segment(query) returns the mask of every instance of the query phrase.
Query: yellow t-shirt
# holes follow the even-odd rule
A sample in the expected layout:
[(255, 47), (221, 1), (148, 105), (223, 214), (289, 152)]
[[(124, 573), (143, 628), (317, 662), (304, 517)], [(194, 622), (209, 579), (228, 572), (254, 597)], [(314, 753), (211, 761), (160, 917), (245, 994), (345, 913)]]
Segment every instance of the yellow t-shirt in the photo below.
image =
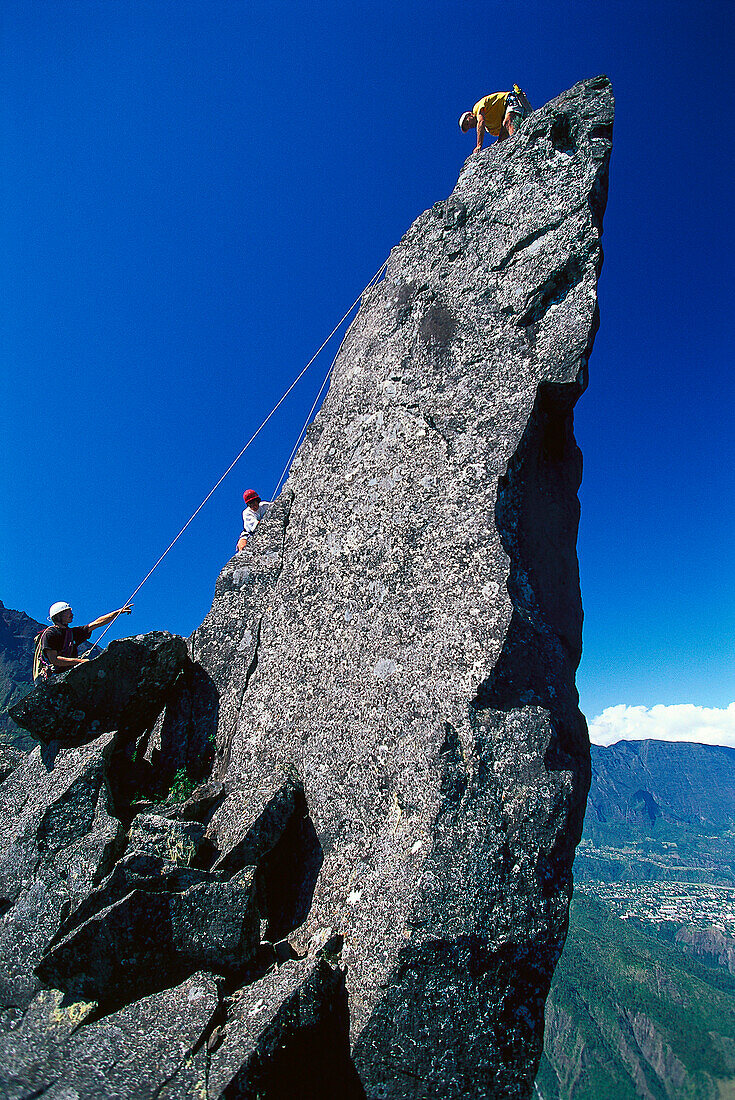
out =
[(499, 135), (505, 113), (506, 101), (509, 92), (505, 91), (491, 94), (486, 96), (476, 103), (472, 110), (473, 115), (477, 118), (480, 110), (484, 108), (486, 129), (493, 136)]

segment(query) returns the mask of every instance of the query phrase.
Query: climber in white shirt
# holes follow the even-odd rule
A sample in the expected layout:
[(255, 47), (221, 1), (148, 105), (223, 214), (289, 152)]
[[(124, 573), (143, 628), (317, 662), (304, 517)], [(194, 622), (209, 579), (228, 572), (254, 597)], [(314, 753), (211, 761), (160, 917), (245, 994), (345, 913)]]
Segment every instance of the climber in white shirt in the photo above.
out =
[(243, 512), (243, 530), (238, 540), (237, 551), (244, 549), (247, 543), (247, 539), (253, 534), (259, 523), (265, 515), (272, 502), (268, 501), (262, 501), (256, 491), (252, 489), (247, 489), (242, 496), (246, 506)]

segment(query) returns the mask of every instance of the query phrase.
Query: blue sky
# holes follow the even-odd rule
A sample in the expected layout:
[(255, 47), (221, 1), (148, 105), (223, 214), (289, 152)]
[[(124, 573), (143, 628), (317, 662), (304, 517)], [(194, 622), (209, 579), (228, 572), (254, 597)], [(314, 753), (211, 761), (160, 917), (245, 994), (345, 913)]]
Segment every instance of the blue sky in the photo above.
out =
[[(455, 121), (480, 95), (519, 82), (539, 105), (580, 79), (605, 71), (614, 83), (617, 111), (600, 301), (602, 323), (576, 425), (585, 460), (579, 549), (586, 620), (579, 684), (583, 709), (591, 717), (610, 705), (726, 707), (735, 698), (733, 624), (733, 431), (732, 306), (733, 80), (735, 6), (731, 3), (590, 2), (404, 2), (271, 4), (257, 1), (4, 2), (0, 11), (3, 264), (0, 279), (3, 441), (0, 460), (4, 529), (0, 599), (43, 620), (51, 601), (69, 599), (81, 622), (119, 605), (130, 593), (417, 215), (450, 192), (472, 143)], [(271, 493), (330, 361), (321, 359), (136, 598), (136, 613), (117, 633), (164, 628), (188, 634), (208, 611), (216, 576), (237, 539), (243, 488)]]

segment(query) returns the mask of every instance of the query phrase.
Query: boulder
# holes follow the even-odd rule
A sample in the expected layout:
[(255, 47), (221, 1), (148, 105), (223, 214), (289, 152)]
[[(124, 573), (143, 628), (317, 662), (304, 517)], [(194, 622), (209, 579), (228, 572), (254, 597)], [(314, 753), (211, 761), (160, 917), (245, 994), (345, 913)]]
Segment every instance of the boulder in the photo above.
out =
[(198, 883), (213, 881), (212, 876), (205, 871), (165, 861), (158, 855), (137, 851), (127, 850), (115, 864), (111, 872), (98, 887), (64, 920), (52, 943), (60, 941), (95, 915), (108, 908), (135, 890), (143, 890), (150, 893), (179, 893)]
[(190, 1062), (219, 1006), (217, 986), (209, 973), (200, 972), (192, 975), (179, 985), (142, 999), (76, 1033), (68, 1044), (62, 1086), (50, 1094), (58, 1100), (75, 1095), (81, 1100), (154, 1100), (172, 1079), (189, 1088), (178, 1092), (178, 1096), (200, 1097), (206, 1095), (206, 1078), (200, 1065), (192, 1076)]
[(141, 731), (153, 722), (164, 706), (167, 692), (183, 668), (187, 655), (186, 644), (182, 638), (165, 632), (155, 632), (112, 642), (100, 656), (48, 681), (39, 681), (32, 692), (9, 709), (12, 719), (39, 740), (47, 742), (57, 740), (66, 742), (112, 730), (139, 727)]
[(366, 1097), (349, 1055), (349, 1014), (343, 973), (322, 959), (288, 962), (228, 999), (226, 1019), (222, 1026), (223, 1042), (211, 1053), (209, 1075), (209, 1097), (226, 1097), (230, 1100), (279, 1100), (290, 1097), (306, 1100), (359, 1100)]
[(200, 1062), (199, 1074), (192, 1073), (192, 1058), (220, 1004), (215, 981), (206, 973), (196, 973), (174, 988), (146, 997), (101, 1020), (89, 1023), (97, 1006), (92, 1003), (65, 1001), (58, 990), (45, 990), (40, 993), (17, 1029), (0, 1039), (0, 1083), (8, 1100), (29, 1100), (40, 1095), (56, 1100), (154, 1100), (171, 1081), (178, 1082), (177, 1096), (201, 1097), (206, 1095), (206, 1075)]
[(107, 733), (89, 744), (60, 751), (49, 771), (38, 746), (0, 785), (0, 819), (4, 822), (0, 835), (0, 896), (5, 914), (0, 929), (0, 1004), (25, 1005), (39, 987), (33, 969), (69, 911), (79, 906), (106, 874), (123, 838), (121, 823), (109, 812), (106, 772), (115, 735)]
[(244, 869), (226, 883), (210, 880), (200, 881), (177, 892), (136, 888), (108, 907), (95, 913), (49, 949), (36, 971), (44, 983), (88, 1000), (98, 1000), (108, 1010), (174, 984), (202, 967), (220, 973), (243, 971), (254, 958), (259, 942), (259, 923), (254, 902), (254, 870)]
[(213, 865), (214, 870), (226, 875), (244, 866), (257, 864), (279, 841), (293, 816), (298, 813), (303, 816), (306, 810), (303, 791), (297, 779), (276, 774), (265, 786), (258, 788), (238, 787), (230, 791), (216, 811), (207, 827), (207, 835), (221, 852)]
[(159, 857), (164, 861), (185, 866), (195, 865), (204, 837), (204, 826), (197, 822), (178, 821), (152, 814), (139, 814), (133, 820), (129, 833), (128, 852), (137, 852)]
[(67, 1001), (61, 991), (54, 989), (44, 989), (37, 993), (15, 1026), (0, 1036), (0, 1094), (7, 1100), (26, 1100), (48, 1094), (47, 1090), (62, 1076), (68, 1055), (68, 1043), (75, 1031), (95, 1012), (97, 1005), (93, 1002)]

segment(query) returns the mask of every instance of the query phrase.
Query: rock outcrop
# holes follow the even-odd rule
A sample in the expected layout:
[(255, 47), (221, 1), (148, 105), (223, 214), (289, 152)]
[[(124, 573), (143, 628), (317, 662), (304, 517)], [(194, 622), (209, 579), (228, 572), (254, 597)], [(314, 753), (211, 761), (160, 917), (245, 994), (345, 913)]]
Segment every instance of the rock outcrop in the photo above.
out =
[(183, 669), (187, 654), (185, 643), (180, 637), (163, 632), (155, 633), (112, 642), (100, 657), (37, 686), (34, 691), (9, 708), (10, 717), (39, 740), (72, 742), (96, 732), (104, 732), (120, 728), (146, 728), (162, 711), (168, 691)]
[(105, 779), (112, 748), (112, 734), (104, 735), (90, 744), (60, 752), (49, 771), (37, 747), (0, 786), (0, 911), (4, 914), (0, 928), (0, 1007), (24, 1007), (40, 986), (34, 971), (65, 915), (84, 901), (98, 880), (108, 872), (123, 827), (110, 811)]
[[(602, 78), (579, 85), (525, 121), (518, 138), (470, 157), (451, 197), (420, 217), (391, 255), (385, 281), (367, 295), (338, 356), (329, 395), (294, 464), (285, 492), (250, 546), (232, 560), (219, 579), (212, 611), (192, 639), (193, 652), (220, 689), (219, 751), (229, 792), (208, 826), (215, 845), (229, 845), (249, 790), (261, 791), (286, 764), (296, 769), (304, 790), (309, 834), (293, 840), (301, 868), (323, 859), (316, 878), (293, 883), (298, 902), (278, 926), (298, 951), (314, 951), (328, 935), (344, 935), (356, 1064), (370, 1096), (527, 1095), (541, 1046), (544, 997), (565, 934), (574, 848), (580, 834), (589, 777), (588, 742), (574, 687), (582, 620), (575, 547), (581, 462), (572, 429), (573, 406), (586, 385), (587, 363), (597, 325), (596, 286), (612, 122), (611, 86)], [(232, 682), (233, 660), (247, 671)]]
[[(573, 853), (580, 834), (589, 779), (589, 745), (573, 682), (581, 648), (581, 606), (575, 547), (581, 458), (573, 436), (573, 406), (584, 389), (597, 320), (596, 288), (613, 114), (610, 83), (602, 77), (578, 85), (527, 119), (514, 139), (469, 157), (451, 197), (420, 216), (391, 255), (384, 281), (367, 293), (340, 350), (328, 396), (294, 463), (287, 485), (252, 538), (220, 574), (211, 611), (184, 651), (176, 642), (145, 636), (136, 687), (96, 698), (104, 657), (15, 709), (46, 746), (28, 758), (51, 792), (46, 832), (58, 816), (63, 852), (87, 837), (86, 876), (70, 897), (37, 857), (41, 826), (30, 809), (7, 864), (6, 927), (14, 930), (38, 883), (55, 899), (20, 974), (9, 975), (4, 1003), (10, 1038), (0, 1061), (9, 1096), (37, 1096), (50, 1082), (77, 1095), (377, 1098), (529, 1097), (542, 1048), (544, 997), (566, 933)], [(23, 816), (19, 768), (0, 787), (7, 814)], [(92, 792), (71, 826), (66, 809), (86, 767)], [(140, 1084), (120, 1084), (126, 1059)], [(163, 651), (175, 657), (165, 678), (158, 675)], [(181, 1010), (187, 998), (196, 1000), (195, 1024)], [(13, 1034), (38, 1048), (23, 1056)]]

